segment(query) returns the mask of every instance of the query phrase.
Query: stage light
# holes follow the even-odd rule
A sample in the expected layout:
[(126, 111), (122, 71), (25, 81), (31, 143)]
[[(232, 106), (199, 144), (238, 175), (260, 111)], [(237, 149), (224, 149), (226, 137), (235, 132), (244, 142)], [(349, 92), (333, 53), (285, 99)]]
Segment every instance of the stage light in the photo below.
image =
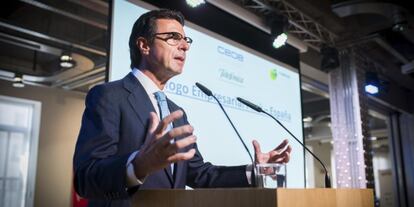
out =
[(370, 137), (368, 137), (368, 140), (373, 141), (377, 140), (378, 138), (374, 136)]
[(205, 3), (205, 1), (203, 0), (186, 0), (186, 2), (190, 7), (194, 8), (199, 6), (200, 5)]
[(273, 47), (276, 48), (276, 49), (281, 47), (285, 45), (287, 40), (287, 35), (284, 33), (283, 33), (279, 35), (274, 39), (273, 43)]
[(313, 118), (310, 116), (305, 117), (303, 118), (303, 122), (312, 122)]
[(13, 80), (13, 87), (20, 88), (22, 88), (26, 85), (23, 83), (23, 79), (21, 74), (15, 74), (15, 76)]
[(339, 57), (337, 49), (334, 48), (327, 45), (322, 45), (321, 50), (322, 59), (321, 60), (321, 70), (327, 72), (328, 72), (339, 67), (340, 66)]
[(370, 94), (374, 95), (379, 93), (380, 91), (380, 86), (381, 86), (380, 82), (376, 73), (372, 72), (366, 72), (365, 77), (366, 75), (365, 84), (365, 91)]
[(69, 55), (71, 54), (65, 53), (61, 55), (60, 60), (60, 66), (63, 68), (70, 68), (74, 67), (75, 63), (73, 60), (73, 58)]
[(370, 94), (374, 94), (372, 95), (378, 94), (379, 90), (380, 89), (376, 86), (371, 84), (369, 84), (365, 86), (365, 91)]
[(269, 18), (269, 23), (271, 31), (271, 35), (274, 39), (272, 45), (276, 49), (281, 47), (285, 45), (287, 40), (287, 36), (286, 33), (288, 24), (288, 20), (285, 16), (273, 13)]

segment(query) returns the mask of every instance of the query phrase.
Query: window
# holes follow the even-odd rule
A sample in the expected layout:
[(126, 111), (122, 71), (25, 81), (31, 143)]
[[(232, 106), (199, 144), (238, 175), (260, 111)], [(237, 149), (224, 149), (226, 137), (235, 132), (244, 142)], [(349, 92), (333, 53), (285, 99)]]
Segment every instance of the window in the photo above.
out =
[(36, 167), (38, 138), (40, 118), (40, 103), (33, 101), (8, 97), (4, 96), (0, 96), (0, 206), (16, 207), (33, 206), (34, 187)]

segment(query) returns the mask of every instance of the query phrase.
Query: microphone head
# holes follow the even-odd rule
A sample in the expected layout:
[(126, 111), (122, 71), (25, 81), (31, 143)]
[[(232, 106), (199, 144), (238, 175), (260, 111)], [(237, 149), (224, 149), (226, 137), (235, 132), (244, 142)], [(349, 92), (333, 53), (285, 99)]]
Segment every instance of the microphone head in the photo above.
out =
[(212, 96), (213, 95), (212, 91), (207, 88), (201, 84), (197, 82), (194, 84), (204, 93), (208, 96)]
[(239, 97), (236, 98), (236, 99), (247, 106), (254, 110), (258, 112), (263, 112), (263, 109), (260, 107), (246, 100)]

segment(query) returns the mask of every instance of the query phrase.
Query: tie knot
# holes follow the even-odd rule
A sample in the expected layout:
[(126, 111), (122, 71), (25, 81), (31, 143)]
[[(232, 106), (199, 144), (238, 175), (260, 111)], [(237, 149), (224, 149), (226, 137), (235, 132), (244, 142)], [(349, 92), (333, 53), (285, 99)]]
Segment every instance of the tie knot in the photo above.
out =
[(161, 102), (166, 101), (166, 97), (165, 93), (161, 91), (158, 91), (154, 93), (155, 97), (157, 101), (157, 102)]

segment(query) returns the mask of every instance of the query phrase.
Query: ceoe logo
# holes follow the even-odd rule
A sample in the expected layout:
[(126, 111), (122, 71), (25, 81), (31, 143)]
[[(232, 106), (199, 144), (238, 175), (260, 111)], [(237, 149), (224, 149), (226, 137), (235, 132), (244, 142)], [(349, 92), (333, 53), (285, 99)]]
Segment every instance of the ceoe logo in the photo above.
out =
[(222, 46), (218, 46), (217, 49), (217, 51), (221, 54), (231, 58), (237, 60), (241, 62), (243, 62), (244, 59), (242, 55), (231, 50), (223, 47)]

